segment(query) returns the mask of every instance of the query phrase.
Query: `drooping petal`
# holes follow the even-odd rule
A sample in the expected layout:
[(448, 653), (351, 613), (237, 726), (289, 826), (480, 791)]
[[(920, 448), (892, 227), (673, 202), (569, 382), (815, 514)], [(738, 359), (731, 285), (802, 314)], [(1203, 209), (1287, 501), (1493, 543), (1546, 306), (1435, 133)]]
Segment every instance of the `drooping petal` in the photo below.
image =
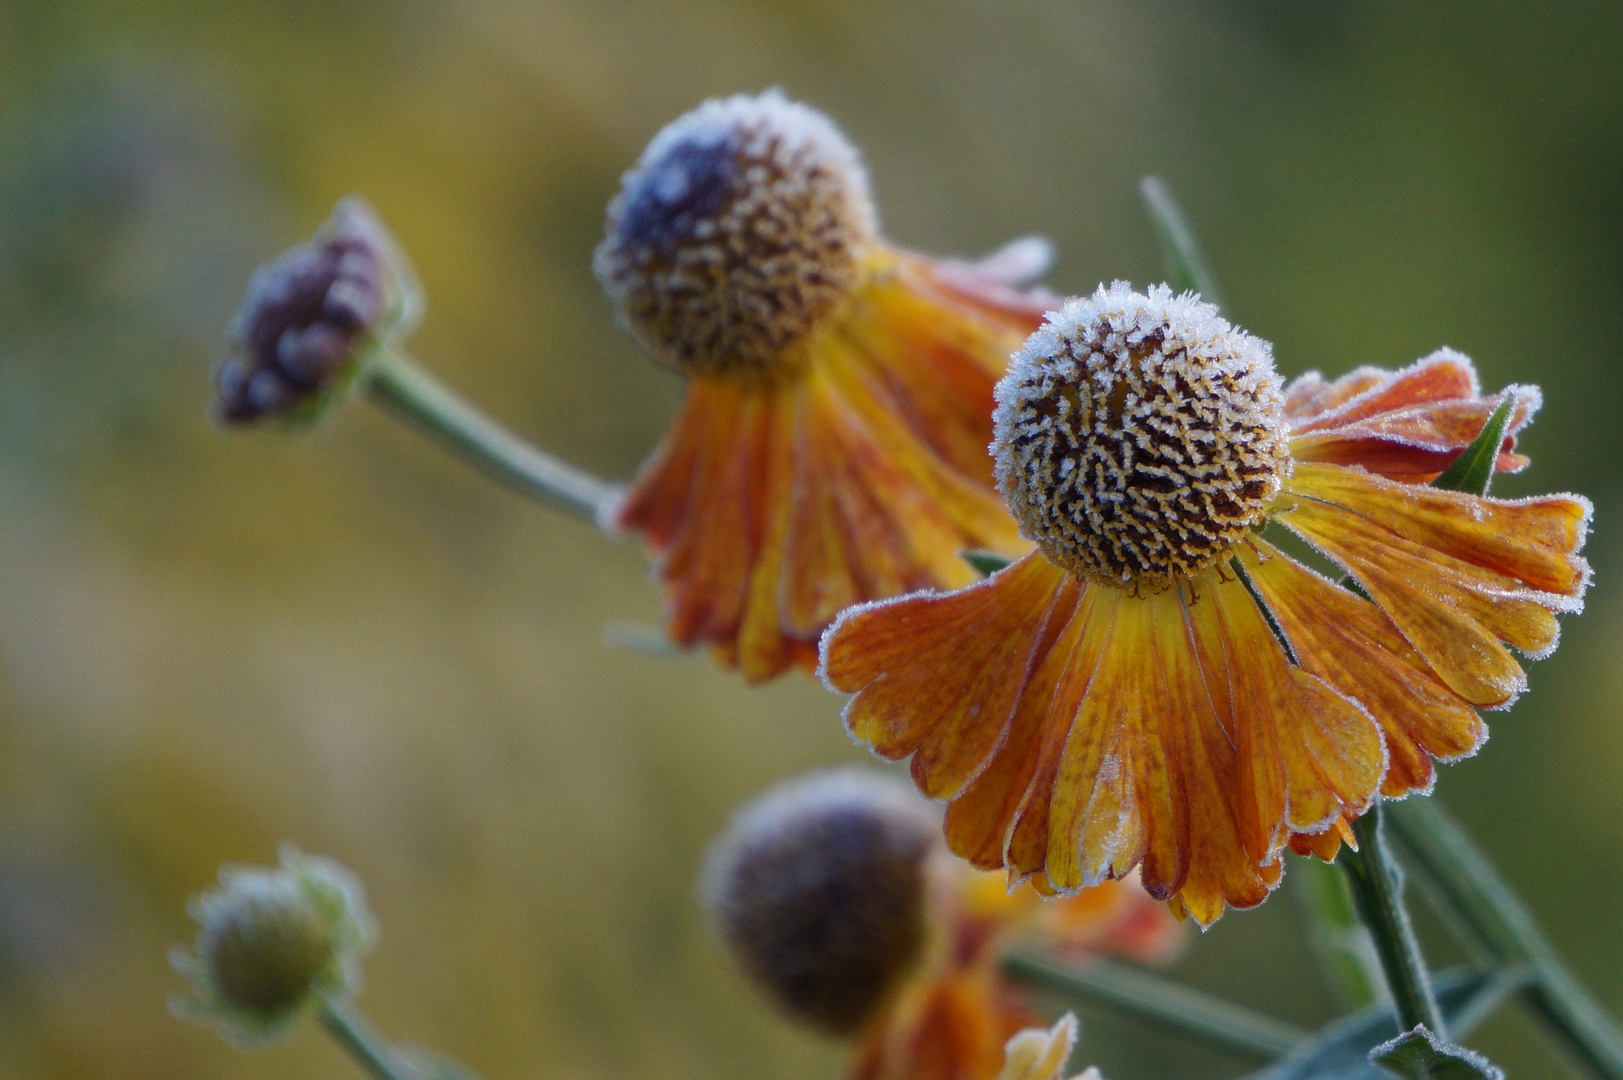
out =
[[(1375, 795), (1386, 767), (1384, 744), (1379, 726), (1357, 702), (1342, 694), (1325, 681), (1290, 662), (1246, 588), (1239, 581), (1208, 572), (1200, 599), (1189, 606), (1196, 636), (1217, 634), (1221, 648), (1207, 646), (1201, 655), (1222, 655), (1225, 667), (1204, 670), (1205, 683), (1214, 698), (1228, 693), (1240, 768), (1237, 788), (1243, 841), (1256, 864), (1273, 861), (1289, 832), (1318, 832), (1342, 814), (1360, 815)], [(1209, 612), (1199, 612), (1202, 601), (1211, 604)]]
[(1328, 581), (1260, 540), (1240, 552), (1241, 560), (1286, 637), (1291, 641), (1304, 669), (1358, 700), (1383, 727), (1389, 762), (1381, 793), (1391, 798), (1430, 789), (1434, 774), (1431, 758), (1449, 761), (1474, 753), (1487, 734), (1476, 712), (1437, 677), (1374, 604)]
[(612, 523), (642, 536), (653, 551), (667, 600), (669, 637), (682, 646), (707, 645), (755, 682), (793, 666), (815, 667), (817, 638), (837, 613), (850, 605), (922, 588), (954, 588), (972, 581), (973, 572), (959, 557), (964, 549), (989, 549), (1014, 558), (1028, 550), (993, 487), (989, 454), (993, 386), (1011, 351), (1042, 318), (1039, 303), (993, 275), (887, 249), (874, 252), (862, 286), (798, 348), (798, 361), (767, 379), (692, 377), (680, 415), (667, 438), (633, 484)]
[(1568, 495), (1510, 502), (1393, 483), (1334, 465), (1301, 465), (1286, 490), (1297, 502), (1277, 519), (1325, 553), (1359, 581), (1402, 634), (1448, 686), (1471, 704), (1490, 707), (1509, 703), (1525, 686), (1525, 675), (1505, 644), (1536, 657), (1554, 648), (1559, 631), (1553, 612), (1578, 609), (1589, 567), (1579, 555), (1590, 509), (1586, 500)]
[(912, 772), (922, 791), (933, 797), (955, 796), (1002, 743), (1032, 663), (1034, 646), (1043, 632), (1046, 614), (1067, 591), (1067, 577), (1035, 552), (988, 579), (950, 594), (920, 593), (847, 611), (826, 633), (823, 644), (823, 678), (833, 690), (857, 695), (846, 705), (844, 719), (850, 733), (883, 757), (895, 760), (917, 753)]

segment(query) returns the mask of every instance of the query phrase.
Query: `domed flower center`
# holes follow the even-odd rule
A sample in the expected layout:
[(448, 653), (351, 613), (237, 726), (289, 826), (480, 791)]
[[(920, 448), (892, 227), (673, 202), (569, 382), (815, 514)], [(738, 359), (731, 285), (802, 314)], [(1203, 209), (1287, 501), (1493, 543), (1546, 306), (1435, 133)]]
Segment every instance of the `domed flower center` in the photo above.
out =
[(1086, 580), (1114, 586), (1142, 585), (1154, 591), (1217, 564), (1262, 516), (1290, 466), (1281, 390), (1268, 343), (1231, 327), (1212, 305), (1153, 286), (1146, 297), (1120, 282), (1087, 298), (1070, 301), (1029, 339), (998, 388), (994, 447), (999, 485), (1024, 534), (1038, 544), (1051, 561)]
[(876, 217), (865, 174), (855, 149), (825, 116), (773, 92), (708, 102), (672, 123), (654, 138), (609, 208), (606, 237), (595, 254), (594, 269), (624, 324), (659, 361), (689, 375), (766, 375), (784, 367), (792, 350), (851, 291), (858, 278), (862, 252), (876, 240)]

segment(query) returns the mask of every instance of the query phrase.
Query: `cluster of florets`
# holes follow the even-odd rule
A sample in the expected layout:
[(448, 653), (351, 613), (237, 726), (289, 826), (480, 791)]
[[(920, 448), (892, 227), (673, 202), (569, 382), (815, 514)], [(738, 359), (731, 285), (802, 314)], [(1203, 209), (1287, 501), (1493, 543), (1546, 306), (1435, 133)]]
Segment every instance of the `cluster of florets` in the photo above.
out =
[(687, 374), (767, 375), (783, 368), (791, 351), (850, 293), (859, 276), (863, 254), (877, 239), (877, 221), (866, 175), (856, 150), (824, 115), (774, 92), (709, 101), (666, 127), (652, 140), (609, 209), (606, 237), (595, 253), (594, 268), (625, 327), (661, 362)]
[(201, 926), (192, 950), (177, 949), (171, 959), (177, 970), (191, 979), (192, 993), (171, 1002), (178, 1015), (216, 1026), (229, 1040), (242, 1045), (260, 1044), (283, 1035), (303, 1016), (326, 1001), (348, 997), (359, 983), (359, 957), (376, 934), (360, 882), (348, 871), (330, 860), (307, 856), (290, 847), (283, 849), (280, 868), (230, 867), (221, 870), (222, 889), (196, 897), (187, 908)]
[(341, 201), (315, 238), (257, 270), (230, 330), (231, 350), (216, 367), (216, 415), (224, 422), (240, 425), (270, 416), (292, 417), (318, 411), (319, 404), (337, 390), (367, 340), (388, 331), (403, 332), (414, 308), (415, 288), (403, 256), (374, 212), (362, 201), (352, 198)]
[(1086, 580), (1117, 586), (1138, 585), (1154, 589), (1217, 564), (1260, 518), (1290, 468), (1282, 394), (1269, 343), (1231, 327), (1212, 305), (1157, 285), (1145, 296), (1120, 281), (1087, 297), (1071, 300), (1028, 340), (997, 390), (994, 448), (999, 486), (1024, 535), (1038, 544), (1050, 560)]

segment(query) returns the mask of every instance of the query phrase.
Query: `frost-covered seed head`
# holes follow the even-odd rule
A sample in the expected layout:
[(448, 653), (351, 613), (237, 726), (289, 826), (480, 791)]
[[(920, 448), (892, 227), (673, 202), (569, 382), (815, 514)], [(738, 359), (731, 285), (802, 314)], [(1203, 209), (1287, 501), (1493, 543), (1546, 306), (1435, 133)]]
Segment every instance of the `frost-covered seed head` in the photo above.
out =
[(329, 860), (307, 857), (287, 847), (279, 869), (228, 868), (221, 871), (222, 888), (195, 898), (188, 909), (201, 925), (193, 950), (176, 950), (172, 961), (192, 982), (192, 994), (173, 1003), (176, 1013), (215, 1026), (233, 1042), (249, 1045), (278, 1038), (321, 999), (347, 996), (359, 981), (359, 956), (374, 935), (360, 883), (346, 870)]
[(789, 1015), (832, 1034), (852, 1034), (877, 1011), (903, 976), (920, 960), (927, 937), (928, 861), (939, 845), (939, 821), (929, 806), (904, 784), (863, 772), (846, 770), (808, 775), (778, 787), (742, 808), (727, 832), (713, 845), (701, 884), (702, 899), (719, 932), (746, 973)]
[(658, 361), (687, 374), (761, 377), (783, 368), (788, 352), (848, 295), (857, 281), (862, 254), (876, 239), (876, 216), (865, 172), (855, 149), (827, 117), (774, 91), (708, 101), (664, 128), (650, 143), (609, 208), (605, 238), (596, 251), (593, 267), (624, 325)]
[(996, 391), (994, 450), (999, 486), (1024, 535), (1038, 544), (1051, 561), (1087, 581), (1155, 590), (1217, 564), (1260, 518), (1290, 468), (1281, 387), (1267, 342), (1229, 326), (1214, 306), (1156, 285), (1145, 296), (1120, 281), (1085, 298), (1071, 300), (1028, 339)]

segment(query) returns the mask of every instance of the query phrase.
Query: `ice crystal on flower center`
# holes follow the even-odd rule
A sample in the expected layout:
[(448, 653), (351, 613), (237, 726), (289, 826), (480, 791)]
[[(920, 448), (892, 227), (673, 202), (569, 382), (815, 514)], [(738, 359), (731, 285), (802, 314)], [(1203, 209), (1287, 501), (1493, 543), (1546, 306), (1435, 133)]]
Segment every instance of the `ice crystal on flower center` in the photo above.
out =
[(994, 447), (999, 485), (1023, 532), (1056, 564), (1084, 579), (1115, 586), (1141, 585), (1155, 590), (1219, 563), (1261, 516), (1289, 469), (1282, 393), (1268, 343), (1231, 327), (1212, 306), (1157, 285), (1146, 296), (1119, 282), (1087, 298), (1072, 300), (1029, 339), (998, 388)]
[(823, 114), (773, 92), (710, 101), (670, 124), (653, 139), (609, 209), (606, 236), (595, 256), (594, 267), (622, 322), (658, 360), (684, 373), (704, 375), (763, 375), (782, 368), (790, 351), (849, 293), (857, 281), (862, 253), (876, 238), (876, 217), (865, 174), (855, 149)]

